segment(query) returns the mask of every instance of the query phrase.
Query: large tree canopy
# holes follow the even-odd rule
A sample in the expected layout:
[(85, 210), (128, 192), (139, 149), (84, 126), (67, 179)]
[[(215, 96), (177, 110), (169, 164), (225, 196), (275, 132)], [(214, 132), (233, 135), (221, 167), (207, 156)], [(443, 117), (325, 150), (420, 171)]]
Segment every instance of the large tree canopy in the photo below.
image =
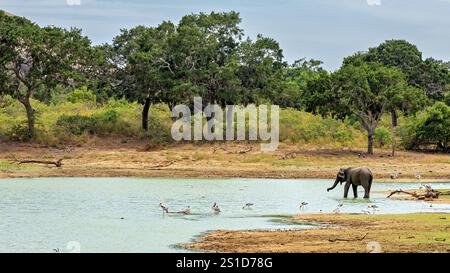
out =
[(39, 88), (45, 89), (50, 96), (49, 90), (59, 83), (70, 85), (81, 78), (78, 70), (84, 65), (81, 58), (90, 47), (90, 41), (81, 35), (81, 31), (77, 29), (66, 30), (54, 27), (48, 27), (42, 28), (24, 18), (6, 15), (4, 12), (0, 12), (0, 50), (1, 54), (0, 61), (0, 78), (2, 82), (2, 88), (0, 92), (7, 93), (16, 98), (24, 105), (27, 113), (29, 138), (34, 136), (35, 114), (30, 102), (30, 99)]
[(375, 61), (370, 63), (364, 63), (356, 66), (351, 64), (345, 65), (333, 75), (334, 81), (334, 89), (339, 99), (339, 105), (348, 109), (348, 111), (356, 116), (360, 119), (361, 125), (367, 132), (368, 136), (368, 153), (373, 155), (373, 138), (377, 127), (383, 114), (396, 106), (403, 98), (402, 93), (406, 84), (404, 80), (403, 74), (399, 69), (385, 67)]
[(388, 40), (374, 48), (370, 48), (368, 52), (363, 56), (364, 61), (371, 62), (375, 61), (389, 67), (396, 67), (401, 69), (404, 74), (408, 84), (422, 88), (429, 98), (441, 100), (443, 97), (444, 93), (448, 91), (446, 85), (450, 83), (450, 73), (444, 62), (430, 58), (423, 60), (422, 54), (416, 46), (404, 40)]

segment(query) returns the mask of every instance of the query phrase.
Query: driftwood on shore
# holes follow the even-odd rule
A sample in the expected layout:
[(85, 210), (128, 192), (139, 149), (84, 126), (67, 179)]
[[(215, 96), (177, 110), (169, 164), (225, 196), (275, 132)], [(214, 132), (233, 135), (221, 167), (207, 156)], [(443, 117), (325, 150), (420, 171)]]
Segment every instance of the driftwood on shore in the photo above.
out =
[(63, 167), (62, 166), (62, 162), (63, 158), (62, 158), (55, 161), (41, 160), (31, 160), (33, 159), (27, 160), (23, 160), (13, 159), (13, 163), (14, 162), (18, 164), (41, 164), (50, 165), (54, 165), (59, 168)]
[(222, 146), (218, 147), (214, 147), (212, 154), (213, 152), (213, 154), (217, 152), (218, 150), (222, 150), (226, 152), (226, 153), (233, 154), (245, 154), (253, 150), (252, 146), (249, 146), (243, 149), (236, 151), (231, 151)]
[(410, 192), (411, 191), (397, 190), (393, 191), (386, 197), (389, 198), (394, 195), (398, 194), (402, 194), (411, 196), (418, 200), (433, 199), (438, 199), (440, 195), (450, 195), (450, 191), (438, 191), (433, 189), (429, 186), (425, 186), (425, 191), (424, 193)]
[(165, 162), (158, 164), (148, 167), (148, 169), (155, 170), (156, 170), (167, 167), (174, 164), (177, 161), (172, 160), (172, 161)]
[(327, 240), (330, 242), (336, 242), (340, 241), (344, 242), (361, 241), (365, 239), (367, 237), (368, 233), (368, 231), (365, 235), (359, 238), (348, 238), (350, 239), (343, 238), (337, 238)]
[(283, 160), (294, 159), (297, 157), (297, 153), (295, 152), (287, 152), (287, 153), (279, 155), (278, 158), (279, 160)]

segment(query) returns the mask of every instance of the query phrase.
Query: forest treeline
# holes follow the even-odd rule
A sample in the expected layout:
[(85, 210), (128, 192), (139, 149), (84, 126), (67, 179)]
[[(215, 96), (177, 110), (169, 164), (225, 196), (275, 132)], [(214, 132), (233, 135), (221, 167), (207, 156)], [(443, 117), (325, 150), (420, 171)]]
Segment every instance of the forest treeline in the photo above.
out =
[[(123, 30), (107, 44), (95, 45), (76, 28), (68, 30), (52, 26), (42, 27), (24, 18), (10, 15), (0, 11), (0, 131), (0, 136), (13, 140), (27, 141), (57, 135), (59, 141), (69, 141), (72, 136), (87, 134), (126, 134), (171, 142), (166, 134), (170, 128), (170, 110), (177, 104), (192, 105), (194, 97), (201, 96), (204, 104), (230, 105), (275, 104), (281, 106), (281, 140), (294, 142), (326, 139), (348, 144), (359, 143), (362, 135), (366, 140), (368, 153), (373, 153), (374, 142), (380, 145), (394, 144), (399, 138), (403, 147), (410, 149), (429, 147), (446, 152), (450, 151), (450, 63), (430, 58), (425, 59), (415, 45), (403, 40), (388, 40), (375, 47), (346, 57), (337, 71), (331, 72), (323, 68), (321, 61), (301, 59), (291, 64), (285, 61), (279, 43), (272, 38), (259, 35), (254, 39), (247, 38), (240, 27), (241, 19), (237, 12), (189, 14), (184, 17), (176, 24), (167, 20), (154, 27), (140, 26)], [(19, 118), (19, 105), (26, 114), (25, 125)]]

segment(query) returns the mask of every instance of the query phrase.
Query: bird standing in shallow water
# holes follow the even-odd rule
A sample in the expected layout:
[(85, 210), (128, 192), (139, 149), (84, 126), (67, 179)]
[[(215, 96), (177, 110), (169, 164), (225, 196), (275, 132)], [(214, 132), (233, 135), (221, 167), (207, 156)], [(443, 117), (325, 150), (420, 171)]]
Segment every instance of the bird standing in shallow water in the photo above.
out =
[(191, 213), (191, 209), (189, 205), (187, 208), (179, 212), (186, 215), (192, 214)]
[(339, 203), (334, 209), (333, 212), (337, 214), (340, 213), (340, 208), (344, 207), (343, 206), (343, 203)]
[(309, 204), (306, 202), (302, 202), (299, 207), (301, 209), (307, 208), (305, 207)]
[(218, 205), (216, 204), (218, 203), (214, 203), (212, 207), (213, 212), (217, 214), (221, 212), (221, 211)]
[(169, 211), (167, 207), (165, 207), (161, 202), (159, 205), (161, 209), (162, 207), (163, 213), (163, 214), (168, 213), (169, 213)]

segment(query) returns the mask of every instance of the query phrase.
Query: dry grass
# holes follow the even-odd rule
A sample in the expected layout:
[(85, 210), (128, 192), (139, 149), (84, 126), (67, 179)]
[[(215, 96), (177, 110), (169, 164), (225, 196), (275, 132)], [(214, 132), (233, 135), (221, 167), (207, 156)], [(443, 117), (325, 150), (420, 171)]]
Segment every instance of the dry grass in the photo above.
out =
[[(251, 152), (239, 154), (249, 144), (243, 143), (226, 144), (225, 150), (214, 150), (219, 144), (182, 144), (163, 147), (149, 147), (143, 142), (117, 140), (111, 139), (107, 140), (93, 138), (89, 143), (85, 143), (82, 147), (66, 147), (62, 149), (43, 147), (29, 144), (7, 143), (0, 143), (0, 177), (78, 176), (110, 176), (177, 177), (249, 177), (272, 178), (334, 178), (337, 171), (340, 167), (351, 166), (368, 166), (374, 173), (376, 181), (392, 181), (389, 177), (390, 172), (396, 172), (400, 175), (396, 182), (409, 181), (416, 181), (415, 176), (421, 175), (424, 181), (441, 181), (450, 179), (450, 159), (448, 155), (407, 152), (398, 152), (395, 158), (389, 157), (389, 151), (377, 150), (376, 155), (367, 157), (357, 157), (363, 151), (337, 150), (329, 150), (317, 148), (306, 148), (302, 146), (281, 144), (278, 150), (274, 152), (261, 152), (258, 145), (254, 144)], [(38, 165), (23, 165), (11, 164), (10, 160), (12, 156), (22, 159), (52, 159), (65, 158), (61, 169)], [(169, 161), (176, 162), (165, 168), (154, 169), (151, 167)], [(279, 159), (287, 154), (295, 155), (284, 159)]]

